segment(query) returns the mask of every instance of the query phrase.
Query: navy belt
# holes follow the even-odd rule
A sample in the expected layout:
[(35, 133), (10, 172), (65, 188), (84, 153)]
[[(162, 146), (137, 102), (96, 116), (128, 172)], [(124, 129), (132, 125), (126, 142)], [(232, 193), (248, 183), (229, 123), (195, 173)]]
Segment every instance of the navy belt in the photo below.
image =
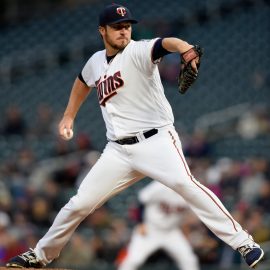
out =
[[(129, 137), (121, 139), (114, 141), (115, 142), (121, 145), (129, 145), (134, 144), (139, 142), (139, 138), (138, 140), (137, 136), (133, 136), (135, 137)], [(158, 129), (153, 129), (143, 132), (143, 135), (146, 139), (158, 133)]]

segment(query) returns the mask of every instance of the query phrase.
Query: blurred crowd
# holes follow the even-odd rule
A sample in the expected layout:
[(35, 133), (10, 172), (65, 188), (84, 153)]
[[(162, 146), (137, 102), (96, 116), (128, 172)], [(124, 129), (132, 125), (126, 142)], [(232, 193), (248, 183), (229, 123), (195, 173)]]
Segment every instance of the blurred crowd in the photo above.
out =
[[(8, 140), (13, 138), (13, 143), (17, 140), (28, 143), (23, 143), (7, 156), (1, 160), (0, 171), (0, 263), (4, 264), (8, 258), (34, 246), (37, 241), (48, 229), (58, 211), (76, 191), (78, 186), (88, 170), (94, 165), (100, 154), (94, 147), (88, 134), (78, 132), (73, 141), (63, 141), (57, 135), (57, 116), (47, 104), (41, 104), (37, 107), (36, 120), (31, 123), (25, 119), (23, 114), (17, 106), (8, 107), (0, 130), (1, 140)], [(211, 153), (212, 143), (200, 131), (192, 134), (186, 135), (182, 138), (183, 148), (192, 172), (196, 178), (213, 191), (222, 201), (232, 214), (254, 237), (257, 242), (262, 243), (270, 241), (270, 162), (264, 157), (253, 157), (237, 160), (226, 157), (215, 159)], [(119, 194), (119, 199), (124, 207), (120, 209), (111, 208), (109, 204), (105, 204), (82, 223), (63, 252), (59, 260), (55, 261), (55, 266), (67, 266), (86, 267), (97, 262), (106, 262), (113, 265), (118, 263), (130, 238), (131, 231), (138, 221), (139, 208), (135, 198), (131, 204), (126, 196)], [(212, 234), (197, 218), (191, 211), (185, 218), (182, 225), (182, 229), (190, 241), (202, 264), (218, 264), (223, 265), (224, 269), (232, 264), (240, 263), (240, 257)], [(31, 143), (37, 140), (41, 143), (37, 147), (45, 147), (47, 137), (51, 137), (51, 143), (46, 157), (41, 159)], [(154, 255), (149, 260), (161, 259), (160, 253), (157, 259)], [(132, 192), (139, 191), (136, 184)]]
[(52, 0), (41, 1), (27, 0), (23, 1), (17, 0), (2, 0), (0, 3), (0, 23), (1, 21), (0, 28), (9, 25), (13, 25), (25, 21), (30, 20), (34, 18), (48, 16), (52, 12), (56, 12), (63, 9), (71, 9), (85, 3), (92, 3), (97, 0)]

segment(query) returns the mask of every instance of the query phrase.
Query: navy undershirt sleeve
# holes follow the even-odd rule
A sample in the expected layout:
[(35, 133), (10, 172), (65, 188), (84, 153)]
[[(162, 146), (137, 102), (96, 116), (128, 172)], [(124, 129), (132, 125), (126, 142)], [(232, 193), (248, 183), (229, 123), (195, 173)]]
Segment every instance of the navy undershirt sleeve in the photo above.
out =
[(87, 85), (87, 84), (84, 79), (81, 72), (80, 72), (78, 76), (79, 80), (83, 82), (83, 83)]
[(159, 39), (158, 39), (155, 43), (153, 47), (152, 54), (152, 58), (153, 62), (158, 59), (168, 54), (173, 53), (168, 51), (164, 48), (163, 48), (162, 44), (162, 40), (164, 39), (161, 38)]

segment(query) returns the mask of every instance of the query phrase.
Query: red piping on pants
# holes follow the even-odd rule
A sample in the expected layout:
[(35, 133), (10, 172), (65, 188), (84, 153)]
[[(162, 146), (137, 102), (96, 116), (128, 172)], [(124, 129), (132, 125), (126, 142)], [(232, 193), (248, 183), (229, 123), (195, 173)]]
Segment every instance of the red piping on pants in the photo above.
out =
[(236, 232), (238, 232), (237, 231), (233, 218), (228, 215), (209, 193), (205, 190), (193, 180), (193, 178), (188, 169), (180, 152), (177, 146), (176, 145), (176, 141), (173, 136), (173, 135), (169, 130), (169, 133), (173, 141), (174, 146), (176, 149), (180, 157), (185, 169), (187, 174), (190, 178), (191, 181), (204, 192), (210, 197), (210, 198), (218, 207), (230, 220), (231, 221)]

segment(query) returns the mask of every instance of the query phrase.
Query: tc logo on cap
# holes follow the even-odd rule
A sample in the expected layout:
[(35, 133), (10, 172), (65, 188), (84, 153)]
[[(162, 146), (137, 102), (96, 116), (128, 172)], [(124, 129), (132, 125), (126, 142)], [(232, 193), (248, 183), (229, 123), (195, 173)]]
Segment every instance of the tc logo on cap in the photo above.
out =
[(126, 13), (127, 13), (125, 8), (123, 7), (118, 7), (116, 10), (117, 13), (123, 17), (124, 17)]

